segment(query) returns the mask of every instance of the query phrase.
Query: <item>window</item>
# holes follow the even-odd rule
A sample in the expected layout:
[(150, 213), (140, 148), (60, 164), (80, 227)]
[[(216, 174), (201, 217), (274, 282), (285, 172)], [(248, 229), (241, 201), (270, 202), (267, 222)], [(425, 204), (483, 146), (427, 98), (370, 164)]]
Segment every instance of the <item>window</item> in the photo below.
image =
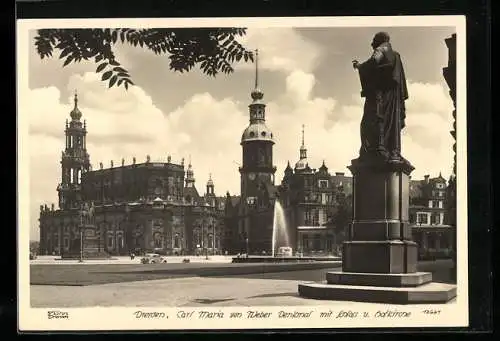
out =
[(443, 201), (441, 200), (438, 201), (438, 206), (439, 208), (443, 208)]
[(174, 238), (174, 248), (179, 248), (180, 246), (179, 240), (179, 236), (177, 233)]
[(424, 224), (424, 225), (428, 224), (428, 217), (427, 213), (417, 213), (417, 223), (420, 224)]
[(327, 193), (321, 193), (321, 204), (325, 205), (326, 203), (327, 205), (328, 200)]
[(69, 247), (69, 239), (68, 238), (64, 238), (64, 247), (67, 248)]
[(304, 214), (304, 223), (307, 227), (308, 226), (312, 225), (312, 216), (311, 211), (305, 211)]
[(113, 238), (112, 236), (108, 236), (107, 241), (107, 247), (110, 249), (114, 248), (113, 247)]
[(444, 192), (443, 191), (439, 191), (438, 194), (439, 197), (443, 197), (444, 196)]
[(438, 208), (440, 206), (438, 201), (434, 200), (432, 202), (432, 208)]
[(318, 187), (322, 189), (328, 188), (328, 180), (319, 180)]

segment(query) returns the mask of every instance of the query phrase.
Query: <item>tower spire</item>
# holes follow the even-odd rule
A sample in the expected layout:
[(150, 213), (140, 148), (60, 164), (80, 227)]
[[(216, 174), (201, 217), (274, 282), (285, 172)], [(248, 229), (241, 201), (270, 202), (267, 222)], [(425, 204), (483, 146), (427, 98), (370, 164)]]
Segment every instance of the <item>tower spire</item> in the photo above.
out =
[(258, 89), (258, 49), (256, 49), (255, 52), (255, 89)]
[(262, 99), (264, 95), (262, 91), (260, 90), (259, 85), (259, 79), (258, 54), (258, 49), (256, 49), (255, 52), (255, 85), (254, 89), (251, 93), (251, 97), (252, 97), (254, 103), (258, 103)]
[(305, 146), (304, 134), (305, 126), (306, 125), (302, 124), (302, 146)]
[(77, 108), (78, 100), (77, 90), (75, 88), (74, 97), (74, 106), (75, 110)]
[(302, 143), (300, 149), (300, 159), (306, 159), (307, 157), (307, 150), (305, 146), (305, 126), (306, 125), (302, 124)]

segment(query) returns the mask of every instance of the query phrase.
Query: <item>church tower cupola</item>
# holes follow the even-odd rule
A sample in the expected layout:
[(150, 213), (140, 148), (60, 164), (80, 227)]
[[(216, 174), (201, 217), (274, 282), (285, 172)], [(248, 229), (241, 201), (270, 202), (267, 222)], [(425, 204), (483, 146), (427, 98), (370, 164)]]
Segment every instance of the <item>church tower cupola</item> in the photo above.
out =
[(75, 90), (74, 101), (74, 107), (70, 114), (71, 117), (73, 121), (79, 121), (82, 115), (78, 107), (78, 97), (76, 92)]

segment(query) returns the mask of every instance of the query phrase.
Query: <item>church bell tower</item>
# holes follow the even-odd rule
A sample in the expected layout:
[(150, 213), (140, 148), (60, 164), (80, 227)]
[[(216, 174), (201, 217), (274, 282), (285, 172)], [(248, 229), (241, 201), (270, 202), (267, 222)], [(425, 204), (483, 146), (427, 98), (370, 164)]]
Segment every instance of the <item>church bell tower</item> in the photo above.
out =
[(66, 209), (78, 208), (82, 199), (81, 194), (81, 181), (82, 173), (86, 172), (90, 170), (90, 164), (89, 155), (86, 149), (86, 122), (81, 123), (82, 114), (78, 107), (78, 98), (75, 92), (74, 101), (74, 107), (70, 114), (71, 119), (70, 123), (66, 120), (65, 134), (66, 138), (66, 145), (61, 157), (61, 182), (57, 188), (59, 196), (59, 205), (60, 209)]

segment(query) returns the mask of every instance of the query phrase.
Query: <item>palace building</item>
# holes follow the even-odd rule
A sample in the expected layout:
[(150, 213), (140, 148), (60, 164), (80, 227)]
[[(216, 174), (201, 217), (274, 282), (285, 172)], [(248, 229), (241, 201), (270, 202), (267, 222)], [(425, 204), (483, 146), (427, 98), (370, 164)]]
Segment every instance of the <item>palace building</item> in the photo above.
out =
[(409, 215), (412, 228), (413, 239), (418, 243), (420, 258), (431, 258), (448, 257), (453, 248), (454, 238), (456, 232), (454, 227), (448, 223), (451, 213), (447, 208), (447, 182), (440, 173), (438, 177), (432, 178), (428, 175), (424, 176), (424, 180), (410, 180), (410, 202)]
[(307, 255), (316, 254), (330, 254), (339, 252), (350, 217), (350, 198), (352, 194), (352, 178), (346, 176), (342, 173), (336, 173), (332, 177), (324, 161), (319, 169), (312, 169), (309, 164), (304, 138), (304, 125), (302, 135), (302, 142), (299, 152), (299, 158), (293, 169), (288, 162), (279, 190), (280, 200), (286, 213), (289, 231), (294, 248)]
[(206, 186), (206, 194), (200, 195), (195, 186), (194, 172), (190, 161), (185, 172), (184, 159), (179, 163), (173, 163), (169, 155), (166, 162), (153, 162), (148, 155), (145, 162), (137, 163), (134, 156), (132, 164), (126, 165), (123, 158), (120, 165), (114, 165), (112, 160), (109, 168), (104, 168), (101, 162), (98, 170), (91, 170), (90, 159), (86, 147), (86, 122), (81, 122), (82, 114), (78, 108), (78, 100), (75, 93), (74, 108), (71, 112), (71, 122), (66, 123), (66, 145), (61, 157), (61, 183), (56, 187), (59, 194), (59, 208), (55, 209), (53, 204), (50, 209), (45, 205), (40, 206), (40, 254), (56, 254), (64, 256), (75, 256), (83, 252), (87, 256), (123, 255), (132, 251), (139, 252), (148, 251), (168, 254), (221, 253), (221, 241), (224, 234), (224, 206), (225, 198), (215, 196), (215, 186), (211, 176)]

